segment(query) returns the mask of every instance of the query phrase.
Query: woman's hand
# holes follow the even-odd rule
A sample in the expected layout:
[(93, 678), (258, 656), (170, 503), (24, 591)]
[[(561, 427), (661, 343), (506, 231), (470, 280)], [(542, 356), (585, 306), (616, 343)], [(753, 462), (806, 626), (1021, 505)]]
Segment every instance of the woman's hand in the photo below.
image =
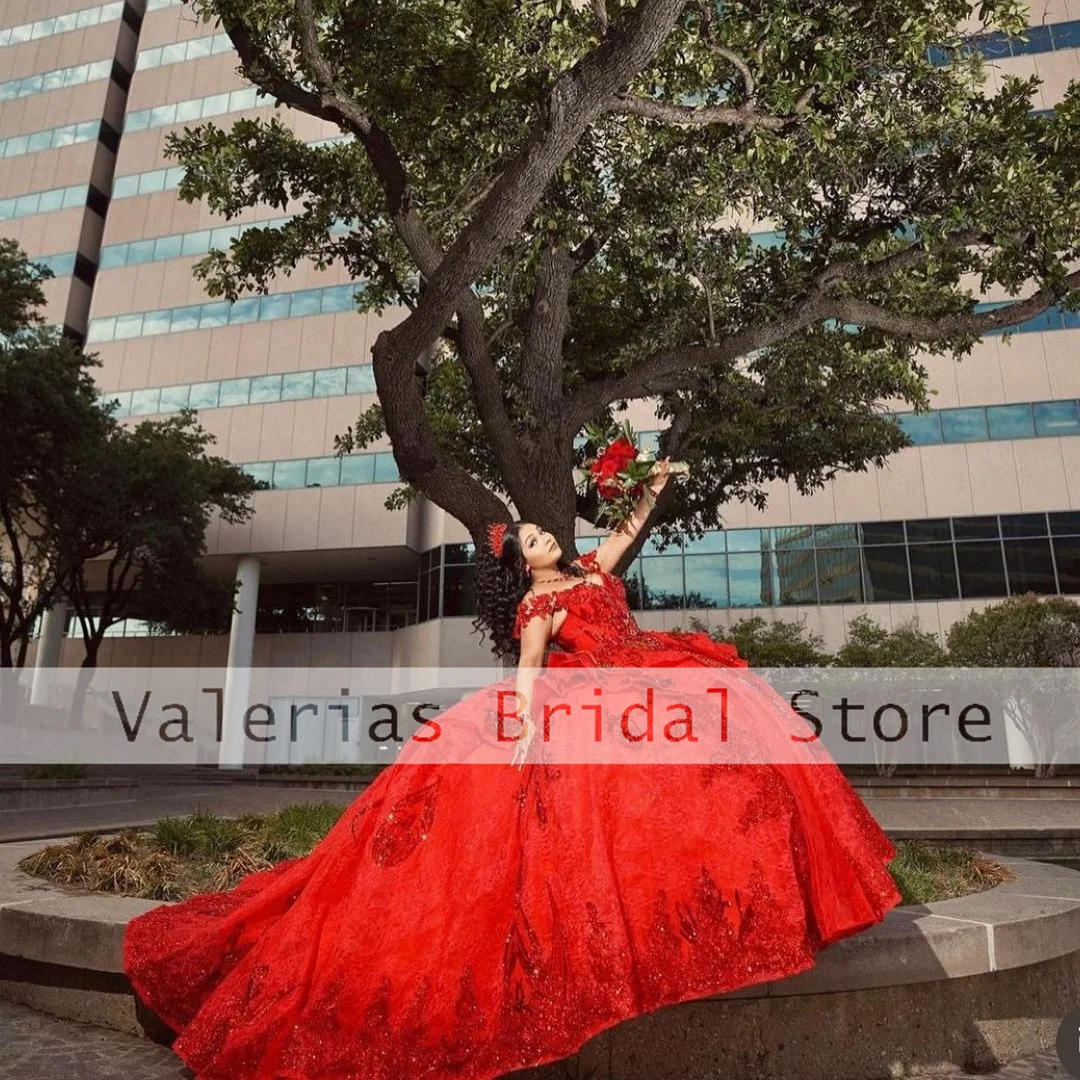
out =
[(535, 727), (530, 717), (525, 717), (522, 723), (522, 731), (517, 740), (510, 763), (514, 767), (523, 767), (528, 756), (530, 746), (535, 733)]
[(669, 456), (657, 461), (652, 470), (648, 479), (648, 486), (653, 495), (657, 495), (662, 491), (671, 475), (671, 464)]

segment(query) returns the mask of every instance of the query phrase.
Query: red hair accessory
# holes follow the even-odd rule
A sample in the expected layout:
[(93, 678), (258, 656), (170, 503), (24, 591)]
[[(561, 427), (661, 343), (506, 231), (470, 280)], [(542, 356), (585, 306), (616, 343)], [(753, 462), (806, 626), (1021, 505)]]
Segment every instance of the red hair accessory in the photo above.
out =
[(489, 524), (488, 531), (488, 538), (489, 544), (496, 557), (502, 558), (503, 548), (503, 543), (506, 531), (508, 527), (505, 522)]

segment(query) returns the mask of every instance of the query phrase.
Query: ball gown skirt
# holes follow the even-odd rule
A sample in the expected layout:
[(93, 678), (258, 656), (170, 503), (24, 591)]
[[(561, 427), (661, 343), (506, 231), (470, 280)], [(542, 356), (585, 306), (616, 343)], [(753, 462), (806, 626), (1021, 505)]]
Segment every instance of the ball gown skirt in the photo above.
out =
[[(416, 740), (409, 740), (396, 764), (381, 772), (310, 853), (248, 876), (233, 889), (156, 907), (129, 922), (124, 939), (124, 969), (142, 1000), (178, 1033), (172, 1048), (201, 1080), (446, 1080), (479, 1080), (570, 1056), (599, 1031), (649, 1010), (803, 972), (825, 946), (879, 922), (901, 897), (887, 868), (896, 851), (835, 764), (628, 765), (624, 764), (408, 764)], [(601, 583), (585, 581), (521, 607), (515, 632), (534, 615), (565, 609), (550, 667), (747, 667), (734, 649), (700, 633), (644, 632), (630, 616), (622, 583), (586, 555), (582, 562)], [(753, 717), (762, 730), (778, 729), (792, 714), (785, 700), (759, 679)], [(446, 709), (438, 718), (444, 732), (471, 728), (486, 689)]]

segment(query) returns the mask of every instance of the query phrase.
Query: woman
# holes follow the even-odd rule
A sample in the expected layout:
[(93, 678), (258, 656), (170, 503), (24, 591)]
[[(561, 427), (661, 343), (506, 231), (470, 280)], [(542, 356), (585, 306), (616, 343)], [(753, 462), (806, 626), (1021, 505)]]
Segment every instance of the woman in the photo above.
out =
[[(824, 946), (878, 922), (901, 898), (886, 867), (896, 852), (835, 765), (569, 764), (536, 760), (536, 725), (527, 718), (501, 762), (480, 754), (467, 764), (472, 749), (490, 750), (492, 687), (457, 703), (438, 717), (446, 740), (436, 755), (415, 739), (351, 806), (312, 853), (249, 876), (233, 889), (155, 908), (130, 922), (125, 937), (124, 968), (142, 999), (180, 1034), (172, 1046), (199, 1078), (350, 1078), (354, 1080), (480, 1080), (571, 1055), (593, 1034), (643, 1012), (806, 970)], [(631, 519), (587, 556), (569, 563), (550, 533), (531, 522), (491, 527), (488, 547), (479, 550), (479, 625), (503, 658), (520, 652), (517, 674), (497, 688), (518, 693), (518, 717), (527, 712), (550, 645), (549, 669), (745, 668), (735, 650), (704, 635), (642, 631), (629, 614), (622, 585), (610, 572), (649, 512), (644, 496)], [(794, 715), (782, 698), (756, 679), (755, 727), (776, 732)], [(654, 495), (667, 483), (667, 462), (661, 462), (651, 481)]]

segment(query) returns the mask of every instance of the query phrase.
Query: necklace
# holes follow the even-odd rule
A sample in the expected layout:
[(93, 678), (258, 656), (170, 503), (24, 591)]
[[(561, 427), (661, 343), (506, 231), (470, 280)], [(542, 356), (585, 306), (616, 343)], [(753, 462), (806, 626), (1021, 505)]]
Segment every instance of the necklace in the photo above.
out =
[(541, 579), (534, 576), (533, 579), (534, 583), (539, 584), (549, 583), (558, 581), (575, 579), (577, 575), (562, 573), (554, 577)]

